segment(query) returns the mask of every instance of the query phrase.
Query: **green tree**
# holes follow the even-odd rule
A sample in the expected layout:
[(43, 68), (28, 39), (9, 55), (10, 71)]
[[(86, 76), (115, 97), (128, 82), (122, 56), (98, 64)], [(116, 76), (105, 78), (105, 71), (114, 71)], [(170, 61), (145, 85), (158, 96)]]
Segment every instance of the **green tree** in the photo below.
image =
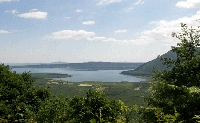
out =
[(176, 59), (166, 58), (161, 58), (164, 62), (163, 64), (173, 69), (162, 71), (155, 71), (155, 75), (154, 77), (156, 81), (152, 85), (152, 91), (151, 95), (148, 100), (148, 107), (142, 108), (141, 112), (141, 116), (144, 122), (180, 122), (189, 123), (195, 122), (193, 117), (200, 114), (200, 88), (199, 90), (200, 84), (200, 55), (198, 46), (200, 46), (200, 34), (198, 29), (188, 28), (186, 24), (181, 23), (182, 32), (178, 33), (172, 33), (172, 36), (177, 38), (181, 40), (181, 42), (177, 44), (177, 47), (172, 47), (172, 51), (176, 53), (177, 57)]
[(38, 113), (37, 114), (37, 118), (36, 118), (37, 120), (36, 121), (44, 123), (62, 123), (68, 121), (69, 121), (72, 109), (72, 108), (69, 107), (69, 99), (61, 97), (52, 97), (52, 98), (46, 101), (40, 109)]
[(172, 33), (172, 36), (177, 38), (182, 41), (176, 45), (178, 46), (176, 47), (172, 46), (172, 51), (176, 53), (177, 57), (176, 59), (166, 58), (162, 58), (160, 59), (164, 61), (164, 65), (167, 65), (167, 67), (172, 67), (172, 70), (168, 71), (165, 70), (164, 72), (158, 71), (156, 72), (155, 79), (160, 81), (164, 81), (169, 84), (173, 84), (179, 86), (185, 86), (189, 87), (194, 86), (200, 87), (200, 73), (199, 75), (200, 67), (200, 54), (198, 46), (200, 46), (200, 33), (199, 35), (200, 30), (194, 29), (192, 28), (188, 29), (187, 25), (182, 23), (181, 22), (182, 32), (180, 33)]
[(40, 107), (44, 101), (50, 97), (50, 93), (48, 89), (41, 88), (37, 88), (32, 85), (34, 81), (34, 79), (32, 79), (30, 74), (28, 73), (17, 74), (16, 72), (12, 72), (9, 67), (10, 66), (5, 66), (4, 64), (0, 64), (0, 122), (7, 122), (11, 123), (16, 122), (31, 122), (35, 120), (35, 115), (39, 110)]
[(118, 101), (112, 100), (107, 99), (105, 94), (101, 91), (96, 91), (88, 90), (86, 94), (86, 97), (77, 97), (77, 96), (71, 99), (70, 104), (70, 108), (71, 106), (72, 110), (70, 118), (72, 118), (72, 120), (71, 121), (79, 123), (87, 123), (91, 120), (95, 120), (97, 123), (110, 122), (116, 122), (117, 120), (117, 118), (121, 112), (121, 110), (120, 105)]
[(129, 107), (126, 105), (121, 101), (120, 102), (121, 109), (122, 111), (119, 119), (123, 122), (126, 123), (139, 122), (138, 115), (137, 116), (138, 107), (139, 106), (135, 105), (131, 107)]

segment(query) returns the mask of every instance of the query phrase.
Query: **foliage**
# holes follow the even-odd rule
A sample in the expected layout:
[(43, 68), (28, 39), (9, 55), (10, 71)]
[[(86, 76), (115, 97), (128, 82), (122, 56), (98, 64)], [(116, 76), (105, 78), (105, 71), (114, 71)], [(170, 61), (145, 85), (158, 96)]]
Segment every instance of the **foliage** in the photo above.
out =
[(120, 102), (121, 107), (122, 113), (121, 111), (120, 119), (122, 122), (127, 123), (139, 121), (137, 113), (138, 109), (138, 107), (139, 106), (135, 105), (131, 107), (126, 106), (121, 100)]
[(200, 123), (200, 115), (196, 115), (192, 118), (195, 119), (197, 123)]
[(144, 122), (150, 122), (154, 123), (159, 122), (180, 122), (189, 123), (195, 122), (194, 116), (200, 114), (200, 104), (199, 106), (200, 98), (200, 56), (198, 46), (200, 45), (199, 41), (200, 35), (198, 30), (192, 28), (188, 29), (187, 25), (181, 23), (182, 31), (181, 33), (173, 33), (172, 36), (177, 38), (181, 40), (181, 43), (177, 43), (177, 47), (172, 47), (172, 51), (177, 55), (177, 59), (165, 58), (161, 57), (161, 61), (162, 59), (165, 66), (173, 68), (169, 70), (159, 71), (155, 71), (155, 77), (156, 82), (152, 84), (152, 93), (148, 100), (148, 107), (142, 108), (141, 111), (141, 116)]
[(37, 114), (36, 121), (38, 121), (44, 123), (62, 123), (69, 120), (70, 114), (69, 115), (71, 108), (69, 106), (69, 102), (67, 98), (59, 97), (53, 97), (51, 98), (45, 102), (43, 106), (42, 105), (38, 113)]
[(121, 111), (120, 108), (119, 102), (118, 102), (114, 100), (108, 100), (105, 95), (102, 91), (94, 91), (88, 90), (85, 98), (83, 97), (76, 97), (76, 96), (70, 100), (69, 106), (73, 109), (72, 110), (70, 118), (77, 119), (74, 121), (78, 123), (81, 122), (87, 122), (93, 119), (94, 119), (98, 122), (112, 122), (116, 121), (117, 116), (119, 115)]
[(3, 64), (0, 64), (0, 114), (0, 121), (3, 122), (32, 122), (35, 116), (35, 112), (36, 114), (41, 105), (45, 100), (49, 98), (50, 94), (50, 93), (47, 89), (41, 88), (37, 88), (33, 86), (32, 85), (34, 81), (31, 77), (32, 76), (28, 73), (17, 74), (16, 72), (12, 72), (9, 68), (8, 66), (4, 66)]
[(126, 105), (120, 105), (124, 102), (119, 102), (114, 100), (110, 100), (106, 98), (105, 94), (101, 91), (96, 91), (88, 90), (85, 97), (81, 96), (76, 96), (72, 98), (67, 98), (55, 97), (47, 101), (43, 107), (41, 107), (37, 115), (37, 121), (43, 122), (46, 123), (61, 123), (65, 122), (74, 123), (86, 123), (90, 122), (99, 123), (117, 122), (121, 121), (122, 122), (120, 119), (124, 112), (125, 111), (121, 108)]
[(146, 110), (143, 109), (143, 119), (154, 122), (161, 121), (161, 119), (164, 121), (169, 120), (178, 121), (193, 122), (192, 116), (193, 118), (195, 114), (199, 114), (200, 112), (200, 107), (199, 103), (200, 99), (200, 89), (197, 87), (191, 87), (181, 86), (181, 87), (169, 84), (162, 82), (157, 83), (153, 83), (152, 94), (148, 101), (148, 105), (149, 105), (148, 109)]
[(168, 66), (166, 67), (169, 67), (173, 65), (173, 67), (171, 71), (167, 71), (161, 72), (158, 71), (155, 77), (158, 80), (164, 81), (170, 84), (173, 84), (178, 86), (182, 86), (182, 85), (190, 87), (192, 86), (196, 86), (199, 87), (200, 85), (200, 60), (200, 51), (198, 50), (198, 46), (200, 46), (200, 39), (199, 41), (200, 36), (199, 34), (200, 30), (192, 29), (194, 28), (188, 29), (188, 28), (186, 24), (181, 24), (182, 28), (182, 33), (176, 34), (178, 33), (173, 33), (172, 36), (177, 38), (181, 40), (181, 43), (179, 43), (178, 42), (177, 47), (172, 47), (172, 51), (176, 53), (177, 57), (177, 59), (175, 60), (168, 58), (161, 58), (161, 60), (164, 60), (164, 64)]

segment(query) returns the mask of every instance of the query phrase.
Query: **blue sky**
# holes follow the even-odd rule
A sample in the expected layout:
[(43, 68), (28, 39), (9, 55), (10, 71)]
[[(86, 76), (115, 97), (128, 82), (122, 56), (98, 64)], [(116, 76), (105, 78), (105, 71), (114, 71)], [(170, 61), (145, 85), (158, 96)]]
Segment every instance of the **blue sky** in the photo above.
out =
[(59, 61), (66, 62), (79, 62), (96, 61), (119, 62), (147, 62), (168, 51), (179, 41), (176, 39), (171, 37), (171, 32), (180, 32), (180, 23), (182, 22), (194, 27), (200, 26), (200, 22), (195, 20), (200, 19), (200, 0), (0, 0), (0, 63), (35, 63), (39, 62), (46, 63)]

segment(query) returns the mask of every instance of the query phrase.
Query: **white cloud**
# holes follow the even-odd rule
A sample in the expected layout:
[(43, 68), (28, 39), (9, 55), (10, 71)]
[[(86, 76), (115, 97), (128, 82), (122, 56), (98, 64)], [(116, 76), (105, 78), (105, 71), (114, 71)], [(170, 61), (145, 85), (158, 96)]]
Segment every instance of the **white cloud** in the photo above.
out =
[(123, 10), (126, 12), (129, 12), (133, 10), (133, 7), (130, 7)]
[[(178, 40), (175, 38), (171, 37), (172, 32), (180, 32), (181, 30), (180, 24), (181, 22), (185, 23), (189, 26), (193, 26), (195, 28), (199, 26), (200, 24), (200, 22), (195, 20), (198, 20), (200, 17), (200, 11), (196, 11), (198, 12), (194, 15), (190, 17), (185, 17), (174, 20), (169, 21), (163, 20), (150, 22), (150, 24), (154, 24), (156, 27), (150, 30), (145, 30), (140, 33), (139, 37), (133, 38), (135, 39), (125, 40), (120, 40), (113, 38), (109, 38), (102, 36), (98, 36), (93, 32), (89, 32), (82, 30), (77, 31), (69, 30), (65, 30), (57, 32), (52, 33), (51, 35), (45, 36), (44, 40), (45, 39), (73, 39), (77, 40), (84, 39), (91, 41), (99, 41), (108, 42), (121, 43), (137, 45), (146, 45), (151, 44), (151, 45), (159, 43), (160, 44), (170, 46), (176, 45), (176, 44)], [(120, 30), (116, 32), (124, 32), (127, 30)]]
[(95, 33), (93, 32), (89, 32), (82, 30), (77, 30), (79, 31), (73, 30), (64, 30), (56, 32), (55, 32), (51, 34), (44, 37), (44, 39), (55, 39), (59, 40), (68, 39), (72, 39), (77, 40), (91, 38), (89, 37), (95, 36)]
[(29, 11), (31, 12), (20, 14), (18, 14), (19, 17), (26, 18), (40, 19), (46, 19), (48, 13), (47, 12), (33, 11)]
[(182, 22), (188, 25), (189, 26), (193, 26), (195, 28), (199, 26), (200, 22), (195, 20), (198, 20), (200, 17), (200, 12), (199, 10), (196, 14), (191, 17), (185, 17), (170, 21), (161, 20), (159, 21), (150, 22), (150, 24), (155, 24), (156, 26), (157, 27), (151, 30), (148, 30), (141, 32), (141, 36), (137, 39), (135, 40), (143, 42), (143, 44), (148, 43), (162, 42), (163, 43), (171, 46), (172, 45), (176, 45), (177, 41), (176, 39), (171, 37), (172, 32), (180, 32), (181, 30), (180, 23)]
[(138, 43), (134, 43), (133, 40), (118, 40), (114, 38), (110, 38), (95, 36), (97, 35), (93, 32), (89, 32), (82, 30), (77, 30), (79, 31), (73, 30), (61, 30), (63, 31), (58, 31), (44, 37), (43, 39), (47, 39), (60, 40), (66, 40), (71, 39), (76, 40), (80, 40), (84, 39), (90, 41), (100, 41), (107, 42), (122, 43), (129, 43), (140, 44)]
[(124, 9), (125, 12), (129, 12), (133, 10), (134, 8), (134, 6), (141, 5), (145, 3), (141, 1), (143, 0), (138, 0), (138, 1), (134, 3), (131, 7), (127, 8)]
[(99, 5), (105, 5), (118, 2), (121, 2), (121, 0), (102, 0), (98, 3), (96, 4)]
[(0, 30), (0, 34), (7, 34), (11, 32), (4, 30)]
[(121, 30), (117, 30), (113, 32), (115, 33), (124, 33), (128, 31), (125, 29)]
[(16, 10), (12, 10), (11, 13), (13, 14), (17, 14), (19, 12)]
[(11, 0), (0, 0), (0, 3), (7, 2), (11, 2)]
[(177, 2), (176, 6), (180, 8), (200, 8), (200, 0), (185, 0), (187, 1), (183, 1)]
[(83, 12), (83, 10), (77, 9), (76, 12), (81, 13), (79, 12)]
[(35, 8), (35, 9), (30, 10), (31, 12), (36, 11), (37, 11), (39, 10)]
[(93, 21), (85, 21), (87, 22), (82, 22), (82, 24), (87, 25), (91, 25), (96, 23)]
[(143, 0), (138, 0), (138, 1), (133, 4), (136, 5), (143, 4), (145, 3), (141, 1)]
[(0, 0), (0, 3), (7, 2), (18, 1), (20, 0)]
[(137, 40), (132, 40), (134, 39), (128, 40), (120, 40), (113, 38), (100, 37), (96, 36), (94, 37), (87, 38), (87, 40), (91, 41), (95, 41), (110, 42), (117, 43), (130, 44), (139, 45), (144, 44), (148, 44), (146, 43), (141, 42), (143, 43), (139, 42), (141, 41), (137, 42)]
[(88, 37), (87, 40), (92, 41), (102, 41), (106, 39), (105, 37), (100, 37), (97, 36), (93, 37)]
[(7, 10), (4, 12), (9, 12), (13, 14), (17, 14), (19, 12), (16, 10)]

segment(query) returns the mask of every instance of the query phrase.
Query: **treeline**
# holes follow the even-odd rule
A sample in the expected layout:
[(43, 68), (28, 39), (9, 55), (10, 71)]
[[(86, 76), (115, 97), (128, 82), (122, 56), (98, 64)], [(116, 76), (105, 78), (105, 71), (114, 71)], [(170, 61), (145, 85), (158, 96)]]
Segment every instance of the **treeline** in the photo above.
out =
[(16, 66), (12, 66), (12, 68), (68, 68), (76, 70), (89, 70), (93, 71), (98, 70), (121, 70), (134, 69), (141, 65), (142, 64), (144, 63), (134, 63), (118, 62), (86, 62), (84, 63), (74, 63), (58, 64), (48, 64), (34, 65), (30, 65)]

